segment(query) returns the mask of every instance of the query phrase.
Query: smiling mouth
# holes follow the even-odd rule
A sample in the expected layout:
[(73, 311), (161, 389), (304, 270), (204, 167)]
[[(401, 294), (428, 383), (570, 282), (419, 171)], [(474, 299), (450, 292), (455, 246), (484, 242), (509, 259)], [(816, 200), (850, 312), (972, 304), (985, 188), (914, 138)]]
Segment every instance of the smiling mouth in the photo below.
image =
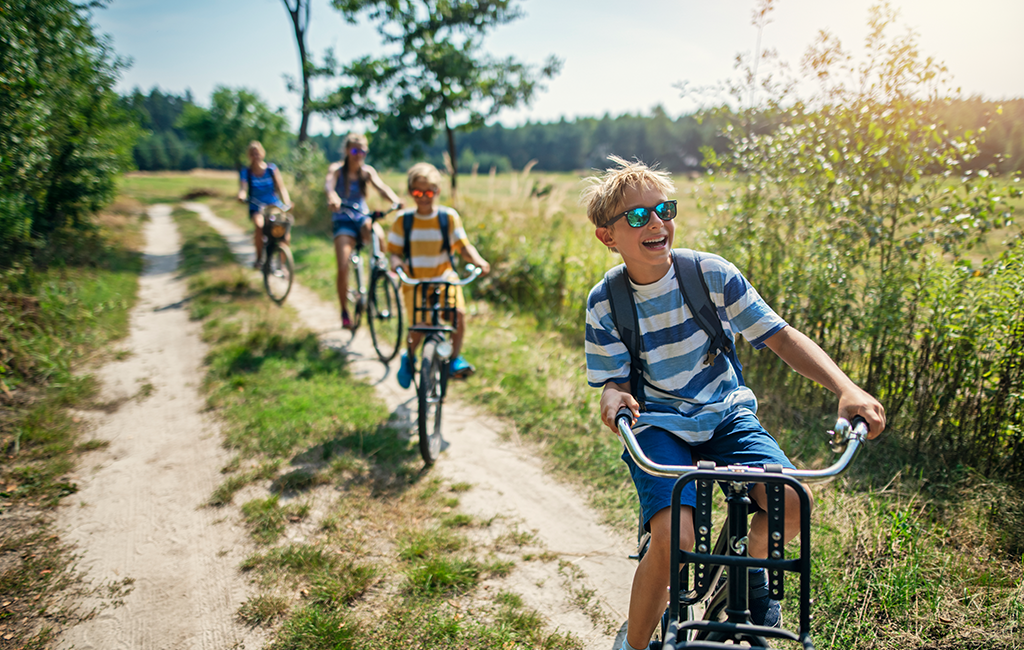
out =
[(667, 243), (667, 237), (663, 236), (658, 238), (645, 240), (642, 243), (643, 246), (650, 249), (659, 249), (664, 247)]

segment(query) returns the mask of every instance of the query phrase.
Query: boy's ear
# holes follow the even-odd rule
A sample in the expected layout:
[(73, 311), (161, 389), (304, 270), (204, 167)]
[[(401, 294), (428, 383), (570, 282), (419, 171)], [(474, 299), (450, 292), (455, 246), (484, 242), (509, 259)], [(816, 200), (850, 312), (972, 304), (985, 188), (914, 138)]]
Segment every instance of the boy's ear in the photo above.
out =
[(596, 238), (603, 244), (609, 248), (614, 248), (614, 237), (609, 228), (605, 227), (598, 227), (595, 231)]

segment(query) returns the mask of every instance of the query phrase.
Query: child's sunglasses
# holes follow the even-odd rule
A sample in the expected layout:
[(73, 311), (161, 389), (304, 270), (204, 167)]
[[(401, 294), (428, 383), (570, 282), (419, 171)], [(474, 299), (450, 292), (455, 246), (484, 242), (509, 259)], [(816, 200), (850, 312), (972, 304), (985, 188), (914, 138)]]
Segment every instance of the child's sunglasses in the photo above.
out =
[(439, 192), (434, 190), (428, 190), (414, 189), (409, 193), (415, 198), (433, 198), (439, 194)]
[(677, 214), (677, 200), (668, 200), (651, 207), (639, 207), (628, 210), (613, 217), (606, 223), (604, 227), (609, 227), (625, 216), (630, 227), (635, 228), (646, 226), (649, 222), (652, 213), (657, 215), (662, 221), (669, 221), (675, 218)]
[(349, 154), (354, 155), (366, 155), (368, 152), (368, 150), (362, 148), (354, 147), (349, 149)]

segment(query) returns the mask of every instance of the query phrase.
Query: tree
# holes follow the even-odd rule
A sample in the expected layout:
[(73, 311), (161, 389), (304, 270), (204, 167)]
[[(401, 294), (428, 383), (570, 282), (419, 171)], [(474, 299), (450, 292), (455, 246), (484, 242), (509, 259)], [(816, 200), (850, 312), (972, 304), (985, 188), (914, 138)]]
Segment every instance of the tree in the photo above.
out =
[(66, 0), (43, 2), (8, 0), (0, 10), (0, 164), (0, 266), (8, 266), (31, 251), (41, 252), (58, 229), (90, 229), (89, 215), (114, 197), (116, 177), (131, 166), (131, 149), (140, 129), (121, 106), (113, 87), (124, 65), (93, 32), (87, 8)]
[(206, 109), (192, 104), (185, 106), (179, 123), (192, 140), (198, 144), (200, 150), (213, 164), (231, 168), (243, 166), (246, 161), (246, 151), (248, 143), (253, 140), (260, 140), (267, 152), (268, 157), (279, 157), (285, 153), (288, 136), (288, 124), (282, 110), (272, 111), (257, 94), (246, 89), (233, 90), (219, 85), (212, 93), (210, 109)]
[[(310, 80), (313, 73), (313, 65), (308, 59), (306, 48), (306, 36), (310, 21), (310, 0), (294, 0), (294, 4), (288, 0), (282, 0), (291, 19), (297, 45), (300, 62), (302, 83), (301, 88), (302, 103), (301, 110), (301, 119), (298, 137), (298, 144), (304, 143), (308, 137), (307, 133), (309, 118), (312, 108), (310, 92)], [(290, 90), (299, 90), (290, 80), (289, 84)]]
[(371, 119), (376, 127), (374, 150), (395, 161), (410, 150), (417, 152), (432, 142), (439, 129), (445, 134), (452, 177), (452, 192), (457, 189), (456, 131), (477, 129), (504, 109), (530, 103), (537, 92), (543, 88), (540, 82), (559, 73), (562, 61), (550, 56), (538, 70), (511, 57), (499, 60), (482, 52), (482, 41), (489, 30), (514, 20), (521, 15), (515, 0), (332, 0), (334, 6), (352, 23), (361, 12), (368, 15), (387, 45), (397, 46), (398, 52), (390, 56), (364, 57), (340, 69), (341, 75), (351, 81), (323, 100), (323, 108), (342, 119)]

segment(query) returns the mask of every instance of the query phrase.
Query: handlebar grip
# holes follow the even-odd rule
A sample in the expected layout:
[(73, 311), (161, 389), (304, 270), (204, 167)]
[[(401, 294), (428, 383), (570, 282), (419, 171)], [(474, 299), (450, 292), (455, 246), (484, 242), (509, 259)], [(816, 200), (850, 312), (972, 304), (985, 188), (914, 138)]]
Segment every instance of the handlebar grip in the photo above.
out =
[(627, 424), (632, 425), (634, 418), (633, 414), (631, 410), (625, 407), (619, 409), (615, 416), (614, 421), (617, 428), (621, 419), (627, 419)]

